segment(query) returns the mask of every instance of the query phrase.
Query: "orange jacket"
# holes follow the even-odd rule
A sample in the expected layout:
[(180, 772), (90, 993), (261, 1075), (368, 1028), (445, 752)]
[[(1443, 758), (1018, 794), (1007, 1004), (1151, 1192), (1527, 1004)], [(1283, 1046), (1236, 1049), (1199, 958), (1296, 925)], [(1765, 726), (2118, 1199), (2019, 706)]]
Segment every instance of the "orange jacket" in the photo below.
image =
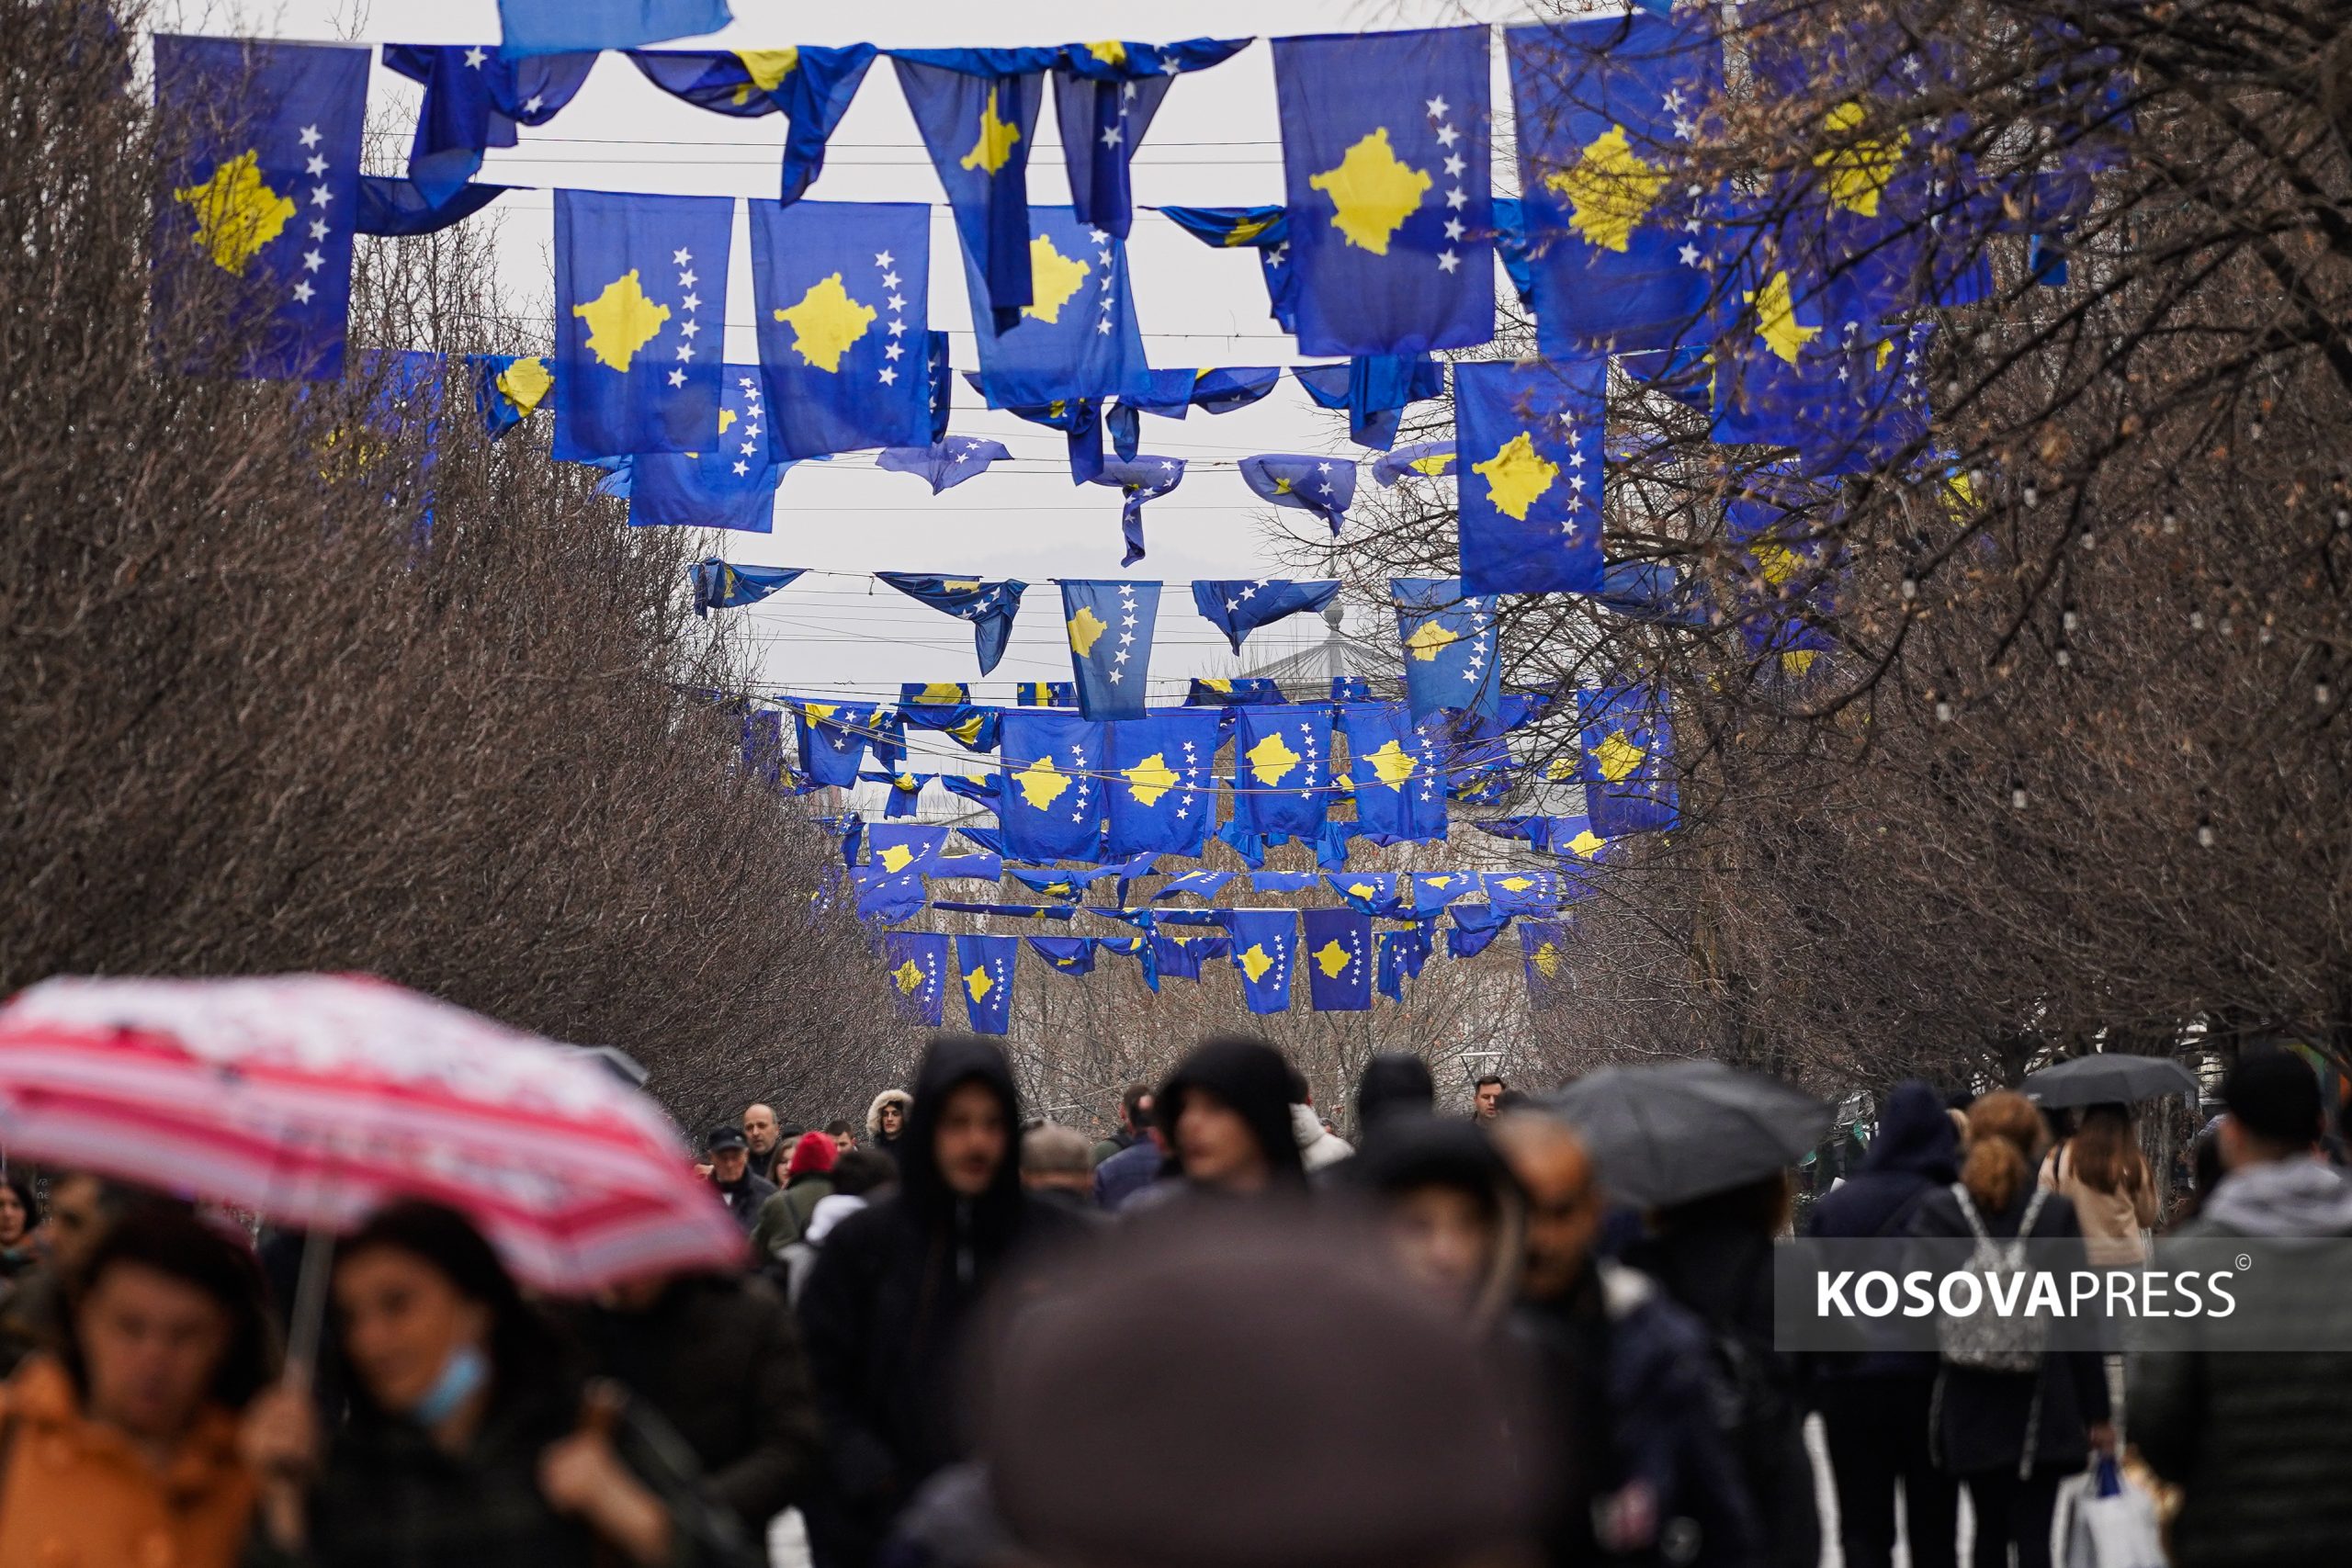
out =
[(55, 1360), (38, 1356), (25, 1362), (0, 1393), (0, 1568), (233, 1568), (240, 1556), (254, 1503), (255, 1486), (236, 1451), (236, 1418), (226, 1410), (206, 1410), (169, 1466), (159, 1472), (121, 1433), (83, 1416), (71, 1379)]

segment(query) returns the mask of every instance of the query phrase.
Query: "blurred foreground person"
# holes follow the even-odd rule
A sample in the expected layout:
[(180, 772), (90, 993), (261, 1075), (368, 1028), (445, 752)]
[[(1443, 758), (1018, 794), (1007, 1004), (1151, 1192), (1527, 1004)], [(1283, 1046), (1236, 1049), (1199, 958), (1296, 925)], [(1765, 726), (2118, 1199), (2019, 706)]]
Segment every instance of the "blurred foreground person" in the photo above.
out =
[[(988, 1500), (1022, 1560), (1053, 1568), (1487, 1568), (1524, 1562), (1531, 1534), (1525, 1484), (1541, 1457), (1514, 1450), (1509, 1434), (1524, 1429), (1483, 1346), (1461, 1321), (1339, 1236), (1306, 1226), (1295, 1211), (1194, 1208), (1114, 1238), (1100, 1266), (1068, 1279), (1013, 1324), (992, 1370), (981, 1432)], [(1136, 1412), (1149, 1412), (1148, 1440), (1138, 1440)]]
[(1156, 1111), (1170, 1143), (1167, 1174), (1182, 1180), (1182, 1191), (1234, 1198), (1304, 1190), (1305, 1170), (1290, 1112), (1290, 1067), (1277, 1050), (1261, 1041), (1234, 1036), (1206, 1040), (1181, 1063), (1156, 1096)]
[(331, 1286), (337, 1330), (351, 1384), (348, 1422), (323, 1436), (309, 1396), (285, 1385), (257, 1398), (247, 1418), (243, 1451), (264, 1482), (260, 1522), (248, 1562), (338, 1568), (438, 1568), (472, 1563), (559, 1568), (596, 1563), (742, 1565), (756, 1562), (731, 1518), (705, 1503), (677, 1435), (608, 1384), (588, 1388), (564, 1361), (554, 1325), (525, 1303), (491, 1247), (462, 1215), (413, 1201), (386, 1207), (337, 1247)]
[(895, 1517), (922, 1482), (961, 1452), (959, 1421), (967, 1329), (982, 1299), (1021, 1251), (1079, 1233), (1078, 1219), (1023, 1192), (1018, 1175), (1022, 1145), (1016, 1092), (1002, 1051), (978, 1037), (942, 1037), (927, 1048), (899, 1155), (899, 1190), (844, 1220), (826, 1237), (798, 1305), (824, 1427), (829, 1473), (808, 1514), (812, 1551), (820, 1568), (856, 1568), (872, 1562)]
[(69, 1285), (82, 1269), (109, 1223), (129, 1200), (129, 1191), (88, 1172), (67, 1172), (52, 1179), (40, 1235), (43, 1254), (17, 1274), (15, 1286), (0, 1303), (0, 1377), (11, 1373), (27, 1356), (37, 1350), (57, 1351), (66, 1332), (65, 1300)]
[(1497, 1123), (1497, 1144), (1527, 1198), (1526, 1262), (1515, 1325), (1528, 1338), (1540, 1363), (1541, 1420), (1555, 1456), (1540, 1499), (1541, 1547), (1553, 1568), (1624, 1562), (1749, 1568), (1763, 1562), (1762, 1540), (1745, 1481), (1717, 1425), (1717, 1410), (1729, 1395), (1712, 1370), (1713, 1353), (1706, 1329), (1644, 1274), (1609, 1263), (1594, 1253), (1608, 1208), (1600, 1173), (1574, 1131), (1548, 1114), (1521, 1111)]
[[(2341, 1560), (2352, 1523), (2352, 1351), (2304, 1350), (2241, 1354), (2196, 1350), (2197, 1329), (2185, 1327), (2189, 1348), (2141, 1356), (2131, 1364), (2131, 1438), (2154, 1470), (2184, 1492), (2169, 1537), (2176, 1568), (2269, 1568)], [(2176, 1233), (2183, 1238), (2272, 1237), (2288, 1244), (2256, 1265), (2287, 1271), (2280, 1308), (2303, 1334), (2352, 1339), (2352, 1302), (2338, 1239), (2352, 1235), (2352, 1181), (2316, 1156), (2324, 1113), (2321, 1089), (2309, 1064), (2285, 1051), (2244, 1055), (2224, 1078), (2222, 1094), (2228, 1111), (2213, 1132), (2226, 1172), (2195, 1220)]]
[(1369, 1139), (1379, 1121), (1393, 1113), (1433, 1113), (1435, 1103), (1435, 1082), (1425, 1061), (1415, 1054), (1399, 1052), (1377, 1055), (1365, 1066), (1360, 1077), (1355, 1097), (1356, 1123), (1360, 1139)]
[(1516, 1296), (1525, 1257), (1525, 1201), (1518, 1182), (1490, 1138), (1465, 1122), (1426, 1115), (1389, 1117), (1347, 1169), (1348, 1181), (1374, 1200), (1380, 1231), (1402, 1275), (1482, 1330), (1497, 1324)]
[(224, 1568), (237, 1562), (252, 1514), (256, 1487), (238, 1451), (238, 1412), (268, 1376), (269, 1340), (254, 1260), (183, 1209), (155, 1201), (125, 1213), (94, 1244), (70, 1290), (63, 1354), (30, 1357), (0, 1393), (0, 1564)]
[[(1891, 1568), (1896, 1540), (1895, 1492), (1902, 1493), (1913, 1568), (1951, 1568), (1957, 1561), (1957, 1484), (1935, 1465), (1929, 1439), (1937, 1358), (1930, 1352), (1881, 1349), (1810, 1359), (1812, 1400), (1821, 1415), (1838, 1495), (1840, 1539), (1847, 1568)], [(1891, 1091), (1859, 1171), (1813, 1205), (1806, 1234), (1822, 1238), (1903, 1237), (1922, 1201), (1957, 1179), (1960, 1141), (1933, 1088), (1914, 1078)]]
[(6, 1291), (7, 1283), (32, 1268), (39, 1259), (35, 1236), (42, 1216), (32, 1181), (20, 1167), (0, 1179), (0, 1292)]

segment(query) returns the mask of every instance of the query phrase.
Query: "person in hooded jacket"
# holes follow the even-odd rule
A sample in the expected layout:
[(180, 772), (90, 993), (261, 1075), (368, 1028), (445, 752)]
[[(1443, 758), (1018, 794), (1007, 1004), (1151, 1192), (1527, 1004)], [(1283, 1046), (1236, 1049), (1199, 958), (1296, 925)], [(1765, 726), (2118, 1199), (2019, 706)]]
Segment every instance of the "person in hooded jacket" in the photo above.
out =
[(1355, 1099), (1356, 1124), (1360, 1138), (1369, 1139), (1378, 1121), (1395, 1112), (1433, 1114), (1435, 1100), (1434, 1079), (1424, 1059), (1414, 1054), (1399, 1052), (1377, 1055), (1366, 1065), (1359, 1079)]
[[(1848, 1568), (1890, 1568), (1896, 1540), (1895, 1493), (1903, 1491), (1910, 1559), (1916, 1568), (1953, 1568), (1957, 1562), (1957, 1483), (1936, 1468), (1929, 1445), (1930, 1411), (1938, 1360), (1930, 1352), (1869, 1349), (1810, 1358), (1805, 1364), (1811, 1402), (1822, 1416), (1838, 1499), (1841, 1546)], [(1959, 1139), (1935, 1089), (1916, 1078), (1896, 1086), (1883, 1107), (1876, 1133), (1857, 1172), (1815, 1203), (1805, 1231), (1812, 1237), (1853, 1239), (1904, 1236), (1921, 1201), (1958, 1178)]]
[(899, 1156), (907, 1134), (913, 1097), (904, 1089), (890, 1089), (879, 1092), (870, 1103), (865, 1119), (869, 1145), (896, 1160)]
[(824, 1239), (798, 1305), (829, 1453), (826, 1483), (808, 1511), (812, 1553), (820, 1568), (857, 1568), (873, 1562), (895, 1518), (925, 1479), (960, 1455), (967, 1342), (984, 1298), (1019, 1258), (1082, 1235), (1082, 1221), (1023, 1193), (1019, 1179), (1021, 1121), (1012, 1071), (1001, 1049), (984, 1039), (966, 1036), (934, 1038), (925, 1053), (898, 1153), (901, 1181), (895, 1191), (839, 1223)]
[(1523, 1261), (1525, 1198), (1520, 1185), (1489, 1136), (1465, 1122), (1427, 1115), (1386, 1117), (1343, 1171), (1347, 1184), (1372, 1198), (1378, 1229), (1395, 1264), (1403, 1275), (1482, 1331), (1496, 1324), (1514, 1301)]
[(1286, 1065), (1288, 1078), (1289, 1110), (1294, 1138), (1299, 1146), (1303, 1166), (1311, 1174), (1325, 1170), (1354, 1155), (1354, 1147), (1333, 1133), (1325, 1124), (1313, 1104), (1311, 1088), (1305, 1075), (1294, 1065)]
[(1240, 1037), (1216, 1037), (1205, 1041), (1181, 1063), (1155, 1097), (1156, 1113), (1170, 1143), (1165, 1175), (1175, 1179), (1151, 1190), (1154, 1194), (1185, 1192), (1238, 1197), (1304, 1190), (1306, 1176), (1290, 1111), (1290, 1067), (1278, 1051), (1262, 1041)]

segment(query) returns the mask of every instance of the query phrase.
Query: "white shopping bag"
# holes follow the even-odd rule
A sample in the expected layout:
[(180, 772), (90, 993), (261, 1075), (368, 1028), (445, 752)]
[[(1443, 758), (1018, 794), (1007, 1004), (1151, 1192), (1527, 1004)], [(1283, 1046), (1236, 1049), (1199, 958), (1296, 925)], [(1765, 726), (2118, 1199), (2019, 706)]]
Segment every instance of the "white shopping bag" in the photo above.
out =
[(2154, 1502), (2145, 1491), (2122, 1478), (2112, 1458), (2101, 1458), (2074, 1504), (2064, 1557), (2065, 1568), (2166, 1568)]

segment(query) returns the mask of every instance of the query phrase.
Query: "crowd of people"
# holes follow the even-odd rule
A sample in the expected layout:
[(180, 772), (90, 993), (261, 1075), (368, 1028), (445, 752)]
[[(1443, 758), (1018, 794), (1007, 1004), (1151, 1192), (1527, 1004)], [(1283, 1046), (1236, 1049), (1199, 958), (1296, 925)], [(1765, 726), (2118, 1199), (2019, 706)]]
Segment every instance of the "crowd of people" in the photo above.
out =
[[(466, 1217), (418, 1201), (390, 1205), (334, 1247), (331, 1330), (316, 1366), (281, 1371), (297, 1237), (247, 1233), (198, 1208), (77, 1173), (0, 1185), (0, 1564), (315, 1565), (759, 1564), (775, 1518), (797, 1509), (817, 1568), (1410, 1568), (1659, 1563), (1812, 1568), (1825, 1550), (1805, 1422), (1822, 1420), (1845, 1563), (1956, 1563), (1968, 1498), (1975, 1568), (2047, 1562), (2059, 1483), (2118, 1445), (2118, 1416), (2151, 1470), (2181, 1492), (2171, 1550), (2183, 1566), (2321, 1562), (2352, 1524), (2352, 1355), (2153, 1356), (2120, 1377), (2094, 1352), (2052, 1351), (2000, 1370), (1914, 1350), (1795, 1357), (1774, 1348), (1770, 1272), (1792, 1205), (1785, 1174), (1642, 1213), (1611, 1201), (1607, 1176), (1573, 1127), (1491, 1077), (1450, 1113), (1418, 1056), (1381, 1056), (1364, 1070), (1345, 1140), (1290, 1062), (1259, 1040), (1207, 1040), (1157, 1085), (1126, 1089), (1108, 1138), (1025, 1118), (1006, 1055), (979, 1038), (936, 1039), (910, 1089), (876, 1095), (864, 1121), (791, 1130), (763, 1103), (702, 1140), (707, 1181), (746, 1234), (741, 1269), (627, 1281), (587, 1302), (530, 1300)], [(1957, 1111), (1919, 1082), (1887, 1096), (1866, 1159), (1801, 1221), (1821, 1237), (2034, 1235), (2122, 1264), (2140, 1258), (2158, 1196), (2125, 1112), (2096, 1109), (2060, 1138), (2020, 1095), (1995, 1091)], [(2188, 1229), (2226, 1235), (2352, 1236), (2352, 1183), (2319, 1152), (2325, 1110), (2313, 1074), (2290, 1056), (2247, 1055), (2231, 1072)]]

